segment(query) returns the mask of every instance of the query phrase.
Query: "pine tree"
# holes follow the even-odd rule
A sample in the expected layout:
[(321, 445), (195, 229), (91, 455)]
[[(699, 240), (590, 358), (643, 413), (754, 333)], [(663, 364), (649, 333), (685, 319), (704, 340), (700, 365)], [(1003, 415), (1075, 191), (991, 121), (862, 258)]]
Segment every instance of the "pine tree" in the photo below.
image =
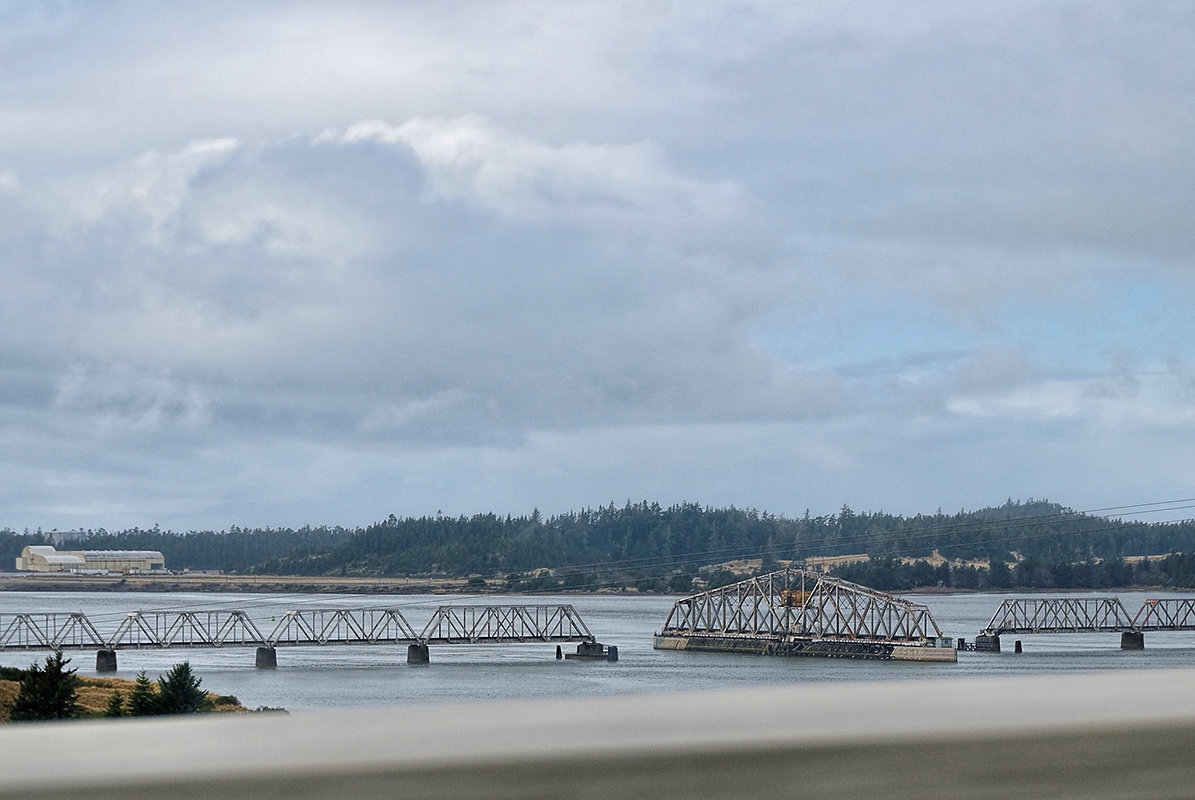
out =
[(130, 716), (142, 716), (159, 714), (159, 698), (157, 690), (147, 676), (143, 669), (138, 675), (133, 688), (130, 694), (128, 707)]
[(206, 693), (200, 688), (201, 679), (194, 674), (188, 661), (184, 661), (171, 668), (164, 677), (159, 676), (159, 713), (172, 714), (195, 713), (205, 706), (207, 701)]
[(126, 715), (123, 694), (118, 690), (110, 694), (109, 701), (104, 713), (104, 717), (121, 717)]
[(17, 696), (11, 705), (10, 718), (15, 721), (67, 719), (79, 716), (76, 690), (80, 682), (73, 669), (64, 668), (69, 661), (60, 650), (46, 657), (44, 668), (33, 663), (22, 679)]

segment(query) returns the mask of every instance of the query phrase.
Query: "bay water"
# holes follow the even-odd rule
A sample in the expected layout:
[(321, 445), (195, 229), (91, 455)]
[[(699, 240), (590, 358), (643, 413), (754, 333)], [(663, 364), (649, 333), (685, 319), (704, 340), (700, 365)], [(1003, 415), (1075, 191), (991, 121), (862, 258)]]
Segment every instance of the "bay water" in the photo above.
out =
[[(141, 669), (155, 679), (177, 663), (188, 660), (208, 691), (235, 696), (247, 707), (280, 707), (295, 712), (334, 708), (601, 696), (850, 681), (894, 681), (1110, 670), (1195, 667), (1195, 632), (1145, 633), (1146, 650), (1122, 651), (1119, 634), (1003, 635), (1003, 654), (960, 652), (958, 664), (931, 664), (656, 651), (652, 647), (652, 635), (661, 628), (677, 597), (649, 595), (453, 596), (295, 594), (0, 592), (0, 621), (15, 613), (84, 612), (103, 635), (113, 632), (128, 611), (237, 610), (245, 612), (266, 636), (287, 610), (309, 608), (398, 608), (418, 633), (440, 604), (571, 604), (600, 642), (618, 647), (618, 662), (556, 660), (556, 644), (431, 645), (429, 665), (408, 665), (406, 645), (278, 647), (278, 669), (256, 669), (254, 647), (118, 650), (118, 677), (133, 679)], [(923, 594), (909, 598), (927, 605), (944, 636), (973, 640), (1008, 594)], [(1, 651), (0, 665), (22, 667), (44, 660), (45, 652)], [(1146, 598), (1180, 597), (1172, 592), (1116, 592), (1131, 616)], [(95, 675), (95, 652), (66, 651), (80, 675)], [(1109, 593), (1032, 594), (1036, 597), (1107, 597)], [(1024, 653), (1013, 654), (1013, 640), (1022, 640)], [(565, 653), (576, 647), (565, 642)]]

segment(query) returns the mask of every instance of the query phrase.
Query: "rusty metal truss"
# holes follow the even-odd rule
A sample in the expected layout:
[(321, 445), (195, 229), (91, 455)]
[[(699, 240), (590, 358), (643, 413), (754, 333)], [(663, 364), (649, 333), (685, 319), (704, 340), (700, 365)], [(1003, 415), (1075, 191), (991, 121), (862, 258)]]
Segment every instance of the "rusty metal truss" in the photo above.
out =
[(1195, 630), (1195, 598), (1172, 598), (1170, 599), (1146, 599), (1132, 621), (1134, 631), (1184, 631)]
[(269, 646), (289, 646), (305, 644), (385, 644), (414, 643), (418, 638), (399, 610), (390, 608), (344, 609), (308, 609), (286, 611), (268, 638)]
[(418, 638), (424, 643), (487, 643), (540, 641), (551, 642), (596, 641), (593, 635), (571, 605), (536, 605), (532, 606), (440, 606)]
[(942, 634), (926, 606), (844, 580), (794, 568), (781, 570), (689, 596), (676, 603), (665, 622), (661, 634), (764, 638), (786, 641), (796, 638), (834, 639), (864, 641), (925, 643), (940, 638)]
[(1004, 600), (981, 633), (988, 635), (999, 635), (1003, 633), (1053, 633), (1120, 632), (1135, 630), (1133, 620), (1117, 597), (1099, 598), (1041, 598), (1027, 599), (1009, 598)]

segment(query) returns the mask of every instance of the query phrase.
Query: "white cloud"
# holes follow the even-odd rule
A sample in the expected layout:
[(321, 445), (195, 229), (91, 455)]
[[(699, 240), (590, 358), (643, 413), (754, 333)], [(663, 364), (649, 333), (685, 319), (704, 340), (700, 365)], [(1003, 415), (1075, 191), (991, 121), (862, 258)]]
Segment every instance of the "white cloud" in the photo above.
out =
[(60, 228), (76, 224), (92, 228), (112, 217), (133, 217), (140, 226), (145, 244), (165, 249), (176, 239), (178, 215), (187, 199), (191, 183), (203, 170), (227, 160), (240, 145), (234, 138), (223, 139), (194, 141), (180, 151), (172, 153), (148, 152), (130, 161), (92, 174), (57, 182), (49, 196), (42, 203), (43, 211), (56, 219)]
[(1187, 370), (1156, 370), (1146, 368), (1129, 374), (1063, 379), (1037, 379), (997, 392), (954, 395), (946, 404), (950, 413), (1013, 423), (1048, 423), (1058, 421), (1076, 421), (1093, 431), (1121, 431), (1144, 428), (1154, 428), (1195, 433), (1195, 389)]
[[(643, 223), (647, 220), (656, 223), (682, 214), (694, 218), (697, 224), (718, 223), (741, 217), (747, 211), (744, 193), (730, 182), (704, 183), (674, 174), (666, 166), (659, 148), (647, 142), (621, 145), (600, 145), (583, 142), (554, 146), (513, 134), (475, 115), (452, 119), (414, 119), (396, 127), (374, 119), (351, 125), (336, 141), (346, 144), (368, 141), (407, 145), (417, 154), (428, 173), (430, 186), (440, 197), (469, 200), (498, 213), (520, 219), (541, 221), (554, 218)], [(326, 132), (317, 141), (328, 141), (335, 136)]]

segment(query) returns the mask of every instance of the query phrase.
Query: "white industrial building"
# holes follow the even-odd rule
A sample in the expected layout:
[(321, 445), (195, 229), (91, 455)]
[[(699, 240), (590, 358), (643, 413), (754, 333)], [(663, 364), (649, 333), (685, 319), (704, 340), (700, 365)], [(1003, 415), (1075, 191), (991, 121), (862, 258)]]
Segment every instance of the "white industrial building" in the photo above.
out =
[(25, 546), (16, 562), (16, 569), (23, 571), (46, 572), (101, 572), (144, 573), (165, 571), (164, 556), (158, 551), (126, 550), (101, 550), (57, 551), (54, 546), (44, 545)]

